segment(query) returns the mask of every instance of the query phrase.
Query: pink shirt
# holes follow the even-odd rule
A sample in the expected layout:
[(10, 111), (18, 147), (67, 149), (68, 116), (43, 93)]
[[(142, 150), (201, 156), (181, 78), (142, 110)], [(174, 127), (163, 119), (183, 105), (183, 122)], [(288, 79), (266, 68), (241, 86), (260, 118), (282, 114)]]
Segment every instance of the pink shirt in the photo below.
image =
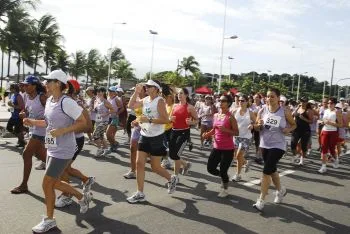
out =
[(214, 115), (214, 118), (213, 127), (215, 131), (214, 138), (214, 147), (215, 149), (224, 150), (230, 150), (234, 149), (233, 138), (233, 136), (228, 133), (220, 131), (218, 127), (223, 126), (230, 129), (231, 125), (230, 121), (231, 113), (227, 113), (224, 117), (218, 113)]

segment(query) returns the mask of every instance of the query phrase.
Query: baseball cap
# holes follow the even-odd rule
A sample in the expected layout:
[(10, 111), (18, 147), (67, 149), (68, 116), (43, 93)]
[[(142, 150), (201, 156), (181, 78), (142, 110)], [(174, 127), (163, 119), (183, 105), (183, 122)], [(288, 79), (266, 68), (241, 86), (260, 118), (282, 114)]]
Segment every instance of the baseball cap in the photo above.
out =
[(80, 89), (80, 85), (78, 81), (73, 79), (67, 81), (70, 83), (71, 83), (75, 90), (75, 91), (79, 91)]
[(57, 80), (65, 84), (67, 84), (67, 77), (66, 73), (65, 73), (61, 70), (56, 70), (52, 71), (49, 75), (45, 76), (44, 77), (43, 75), (44, 79), (49, 80)]
[(317, 103), (313, 100), (309, 100), (309, 103), (315, 105)]
[(86, 90), (87, 91), (94, 91), (95, 90), (93, 86), (89, 86)]
[(159, 84), (152, 80), (149, 80), (144, 84), (150, 86), (154, 86), (160, 90), (161, 90), (161, 88)]
[(306, 97), (301, 97), (299, 100), (299, 101), (304, 102), (308, 102), (308, 98)]
[(335, 108), (339, 108), (342, 109), (342, 104), (341, 103), (337, 103), (335, 106)]
[(39, 78), (33, 75), (28, 75), (30, 76), (27, 76), (23, 82), (20, 83), (23, 84), (28, 84), (32, 85), (35, 84), (39, 84), (40, 82)]
[(121, 92), (124, 93), (123, 89), (119, 87), (119, 88), (116, 89), (117, 92)]
[(112, 92), (116, 92), (117, 90), (118, 89), (114, 86), (110, 86), (108, 89), (108, 91)]
[(286, 102), (287, 100), (287, 98), (285, 96), (281, 95), (280, 97), (280, 101)]
[(342, 97), (338, 100), (342, 101), (345, 101), (345, 98)]

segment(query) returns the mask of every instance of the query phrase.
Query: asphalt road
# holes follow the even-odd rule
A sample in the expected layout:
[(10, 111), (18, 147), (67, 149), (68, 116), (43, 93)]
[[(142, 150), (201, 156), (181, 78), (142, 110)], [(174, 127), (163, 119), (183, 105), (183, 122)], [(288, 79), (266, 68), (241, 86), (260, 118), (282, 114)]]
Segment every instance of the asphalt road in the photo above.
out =
[[(290, 164), (290, 155), (283, 158), (279, 165), (279, 171), (284, 175), (280, 181), (287, 187), (288, 193), (282, 204), (276, 205), (272, 203), (274, 190), (270, 189), (264, 212), (258, 214), (252, 206), (259, 194), (258, 180), (261, 173), (261, 165), (252, 164), (251, 171), (243, 175), (243, 181), (238, 183), (230, 182), (230, 196), (223, 198), (217, 197), (220, 186), (220, 179), (207, 173), (206, 166), (209, 150), (198, 150), (198, 131), (192, 130), (192, 138), (195, 146), (192, 152), (185, 150), (185, 157), (194, 164), (189, 176), (181, 176), (177, 191), (172, 195), (167, 194), (164, 179), (150, 172), (150, 165), (147, 165), (145, 192), (148, 202), (144, 204), (128, 204), (125, 199), (136, 190), (136, 180), (125, 180), (122, 175), (128, 170), (129, 160), (129, 151), (127, 146), (121, 145), (118, 153), (113, 153), (107, 158), (96, 160), (93, 156), (97, 148), (85, 144), (84, 150), (73, 165), (87, 175), (95, 175), (98, 182), (91, 187), (94, 197), (89, 210), (86, 214), (79, 214), (79, 207), (75, 202), (69, 207), (55, 210), (55, 215), (58, 228), (48, 233), (177, 233), (340, 233), (350, 233), (350, 155), (344, 155), (340, 168), (336, 169), (328, 166), (328, 171), (324, 176), (316, 173), (320, 166), (319, 154), (314, 152), (303, 168)], [(22, 176), (22, 161), (20, 151), (14, 146), (16, 142), (15, 138), (0, 139), (0, 234), (16, 234), (31, 233), (31, 228), (38, 223), (45, 211), (43, 193), (41, 187), (43, 171), (33, 170), (29, 182), (30, 194), (12, 195), (9, 191), (20, 183)], [(125, 135), (118, 131), (117, 139), (121, 142), (125, 141)], [(72, 181), (74, 186), (82, 188), (77, 181)], [(229, 174), (234, 175), (233, 166)]]

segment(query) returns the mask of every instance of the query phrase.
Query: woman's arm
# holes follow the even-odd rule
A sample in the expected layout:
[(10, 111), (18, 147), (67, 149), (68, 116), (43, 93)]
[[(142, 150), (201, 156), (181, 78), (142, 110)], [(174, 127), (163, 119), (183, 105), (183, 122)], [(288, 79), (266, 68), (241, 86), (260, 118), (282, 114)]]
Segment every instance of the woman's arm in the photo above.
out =
[(283, 133), (287, 134), (294, 130), (296, 128), (296, 124), (294, 119), (290, 111), (286, 109), (285, 110), (285, 117), (287, 122), (290, 126), (289, 128), (285, 128), (281, 131), (283, 131)]

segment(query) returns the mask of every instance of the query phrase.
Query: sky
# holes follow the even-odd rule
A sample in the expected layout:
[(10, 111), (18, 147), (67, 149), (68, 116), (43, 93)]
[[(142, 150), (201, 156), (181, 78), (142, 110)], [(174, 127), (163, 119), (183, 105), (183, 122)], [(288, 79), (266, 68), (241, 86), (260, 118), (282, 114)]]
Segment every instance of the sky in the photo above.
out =
[[(88, 51), (93, 48), (97, 48), (102, 54), (106, 54), (111, 45), (120, 47), (134, 68), (137, 77), (142, 78), (151, 68), (152, 41), (153, 37), (148, 31), (151, 29), (158, 32), (154, 39), (154, 49), (153, 72), (176, 69), (178, 60), (193, 55), (200, 64), (201, 71), (220, 74), (220, 61), (223, 37), (238, 36), (237, 39), (224, 39), (222, 74), (227, 75), (230, 71), (235, 74), (254, 71), (261, 73), (271, 69), (271, 74), (291, 73), (291, 74), (308, 72), (308, 76), (315, 76), (319, 81), (330, 80), (332, 67), (332, 60), (335, 59), (334, 81), (350, 77), (348, 70), (350, 63), (350, 20), (348, 16), (350, 12), (350, 0), (227, 0), (226, 30), (223, 35), (225, 0), (98, 0), (41, 0), (41, 5), (31, 14), (37, 18), (47, 13), (52, 14), (57, 20), (65, 40), (63, 45), (70, 54), (78, 50)], [(229, 61), (228, 56), (234, 57)], [(119, 24), (126, 21), (125, 25)]]

